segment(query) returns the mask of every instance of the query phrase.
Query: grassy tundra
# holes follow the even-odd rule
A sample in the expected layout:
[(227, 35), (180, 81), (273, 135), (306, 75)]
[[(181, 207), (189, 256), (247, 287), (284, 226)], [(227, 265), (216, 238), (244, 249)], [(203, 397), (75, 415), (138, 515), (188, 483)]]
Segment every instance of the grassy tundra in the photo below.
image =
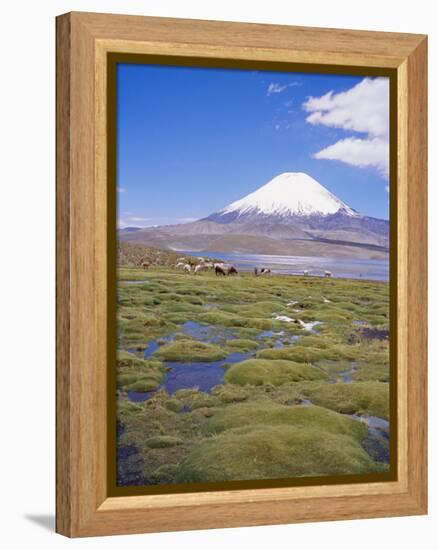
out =
[[(162, 266), (144, 271), (134, 267), (119, 268), (117, 388), (119, 433), (118, 484), (123, 485), (218, 481), (379, 472), (388, 469), (389, 374), (388, 330), (389, 318), (389, 296), (387, 283), (340, 279), (271, 275), (266, 277), (243, 274), (233, 277), (216, 277), (211, 271), (193, 275)], [(194, 382), (190, 383), (190, 372), (196, 372)]]

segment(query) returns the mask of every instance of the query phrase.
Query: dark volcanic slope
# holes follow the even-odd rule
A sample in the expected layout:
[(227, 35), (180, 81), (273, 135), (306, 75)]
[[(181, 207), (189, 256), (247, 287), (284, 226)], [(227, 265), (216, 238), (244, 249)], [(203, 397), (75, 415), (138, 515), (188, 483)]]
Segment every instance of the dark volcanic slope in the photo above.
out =
[(350, 231), (342, 226), (328, 230), (304, 229), (292, 224), (261, 223), (257, 224), (220, 224), (200, 221), (194, 223), (143, 229), (133, 232), (119, 232), (119, 238), (124, 241), (165, 249), (180, 250), (252, 253), (261, 254), (339, 256), (357, 258), (375, 258), (387, 256), (387, 237), (355, 227), (356, 231)]

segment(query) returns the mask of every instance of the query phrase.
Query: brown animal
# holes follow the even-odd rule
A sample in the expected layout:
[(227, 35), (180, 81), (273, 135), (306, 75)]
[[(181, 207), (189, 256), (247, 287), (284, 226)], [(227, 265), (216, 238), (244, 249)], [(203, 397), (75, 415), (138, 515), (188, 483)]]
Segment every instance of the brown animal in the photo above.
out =
[(225, 270), (221, 267), (217, 265), (215, 267), (215, 275), (221, 275), (226, 276), (226, 274)]
[(228, 269), (227, 274), (228, 275), (233, 275), (238, 274), (238, 272), (234, 266), (232, 266)]
[(148, 269), (150, 266), (150, 262), (144, 261), (141, 263), (141, 267), (144, 269)]

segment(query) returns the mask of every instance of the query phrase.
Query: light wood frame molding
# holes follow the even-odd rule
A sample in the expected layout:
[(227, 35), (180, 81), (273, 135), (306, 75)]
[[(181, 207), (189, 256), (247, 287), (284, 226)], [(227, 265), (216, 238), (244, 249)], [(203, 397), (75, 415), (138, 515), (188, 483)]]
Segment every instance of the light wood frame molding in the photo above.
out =
[[(423, 514), (427, 513), (427, 37), (423, 35), (339, 30), (73, 12), (57, 17), (57, 409), (57, 532), (70, 537), (195, 529)], [(244, 60), (394, 69), (397, 81), (397, 245), (397, 380), (398, 480), (385, 482), (114, 497), (107, 496), (107, 359), (106, 204), (106, 59), (109, 52)]]

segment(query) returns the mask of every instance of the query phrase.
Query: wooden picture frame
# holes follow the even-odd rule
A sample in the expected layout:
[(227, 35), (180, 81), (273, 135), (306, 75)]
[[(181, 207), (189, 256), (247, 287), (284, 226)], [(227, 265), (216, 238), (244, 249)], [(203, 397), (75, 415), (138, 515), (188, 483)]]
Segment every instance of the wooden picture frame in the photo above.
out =
[[(427, 113), (427, 38), (422, 35), (308, 28), (73, 12), (57, 17), (57, 510), (56, 531), (70, 537), (273, 524), (423, 514), (427, 513)], [(107, 222), (112, 200), (106, 185), (111, 151), (107, 150), (107, 64), (110, 53), (192, 58), (212, 60), (330, 66), (346, 72), (363, 68), (392, 75), (396, 84), (396, 133), (393, 137), (396, 152), (392, 166), (396, 174), (396, 197), (390, 206), (395, 225), (392, 238), (398, 283), (393, 291), (397, 328), (394, 344), (396, 361), (397, 427), (397, 467), (393, 480), (357, 483), (125, 496), (108, 495), (108, 329), (110, 285), (108, 241), (115, 238), (115, 228)]]

